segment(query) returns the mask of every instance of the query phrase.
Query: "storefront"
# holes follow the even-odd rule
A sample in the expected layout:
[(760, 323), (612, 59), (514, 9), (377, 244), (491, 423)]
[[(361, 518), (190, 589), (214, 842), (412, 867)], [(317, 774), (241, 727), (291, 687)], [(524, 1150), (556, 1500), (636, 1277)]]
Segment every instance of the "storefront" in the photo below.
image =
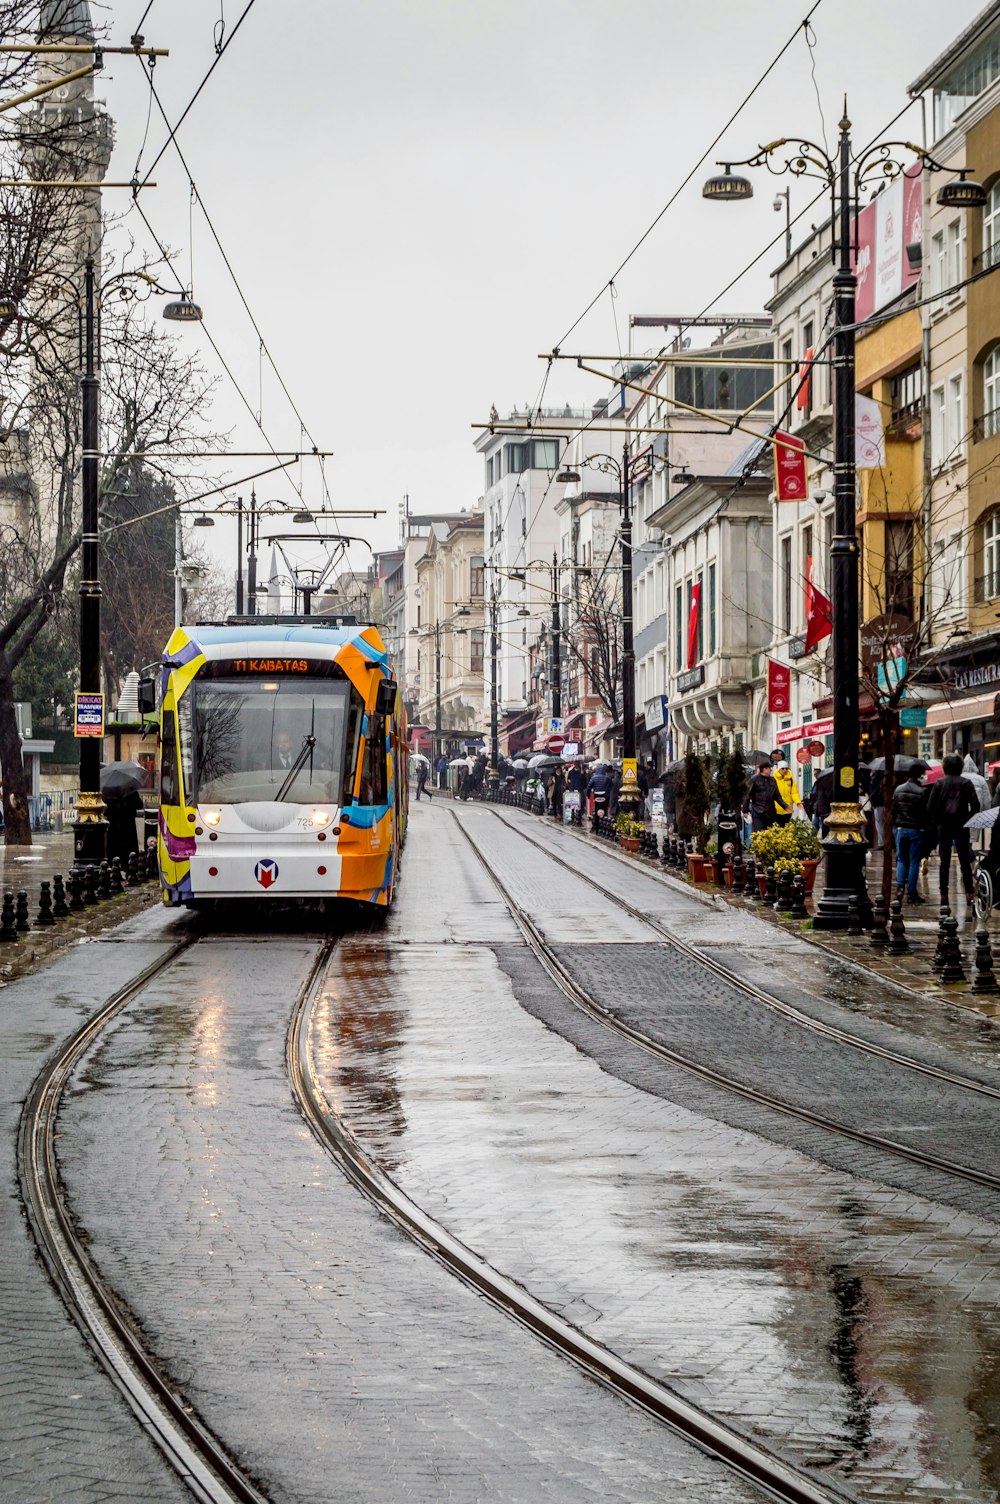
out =
[(920, 668), (917, 676), (918, 686), (925, 683), (935, 702), (928, 706), (926, 731), (921, 752), (933, 744), (932, 756), (941, 757), (951, 752), (972, 756), (981, 772), (1000, 759), (1000, 640), (992, 633), (989, 639), (965, 646), (948, 655), (936, 654), (932, 663)]

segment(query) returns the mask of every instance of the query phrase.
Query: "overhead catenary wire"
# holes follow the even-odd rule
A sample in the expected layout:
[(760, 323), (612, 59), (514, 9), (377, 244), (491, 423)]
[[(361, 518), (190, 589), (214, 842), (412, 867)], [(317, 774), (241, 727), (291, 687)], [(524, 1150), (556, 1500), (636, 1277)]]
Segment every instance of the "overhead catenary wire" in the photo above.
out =
[(818, 9), (823, 0), (815, 0), (804, 18), (798, 25), (698, 159), (644, 232), (581, 313), (556, 343), (555, 348), (560, 347), (574, 331), (603, 295), (606, 289), (613, 284), (687, 186), (737, 118), (762, 85), (784, 55), (793, 44), (801, 29), (807, 24)]

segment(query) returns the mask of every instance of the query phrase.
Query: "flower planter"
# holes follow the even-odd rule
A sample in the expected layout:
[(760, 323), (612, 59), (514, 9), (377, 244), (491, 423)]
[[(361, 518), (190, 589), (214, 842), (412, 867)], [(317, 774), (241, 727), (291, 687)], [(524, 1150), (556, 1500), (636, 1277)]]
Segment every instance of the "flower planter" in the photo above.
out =
[(640, 839), (636, 837), (623, 836), (619, 837), (621, 849), (627, 852), (636, 853), (640, 852)]
[(803, 877), (805, 893), (808, 895), (812, 893), (814, 888), (817, 872), (821, 858), (803, 860)]
[(723, 870), (724, 885), (732, 890), (734, 878), (733, 870), (732, 866), (725, 866)]
[(759, 894), (762, 899), (766, 896), (767, 886), (767, 876), (766, 872), (758, 872), (756, 875)]
[(709, 879), (708, 875), (709, 859), (703, 855), (689, 851), (687, 855), (688, 872), (693, 882), (698, 883), (707, 883)]

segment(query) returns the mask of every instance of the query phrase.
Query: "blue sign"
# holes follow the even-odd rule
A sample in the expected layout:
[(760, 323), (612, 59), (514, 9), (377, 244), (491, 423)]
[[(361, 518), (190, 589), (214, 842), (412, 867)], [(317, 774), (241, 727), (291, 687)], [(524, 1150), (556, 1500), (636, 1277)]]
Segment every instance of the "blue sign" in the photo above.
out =
[(927, 727), (927, 707), (903, 707), (900, 712), (900, 727), (906, 729), (922, 729)]

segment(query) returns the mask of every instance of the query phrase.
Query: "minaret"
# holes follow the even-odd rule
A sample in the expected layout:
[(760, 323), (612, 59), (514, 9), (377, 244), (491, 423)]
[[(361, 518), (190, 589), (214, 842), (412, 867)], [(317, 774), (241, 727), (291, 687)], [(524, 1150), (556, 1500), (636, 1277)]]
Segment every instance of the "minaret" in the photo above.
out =
[[(50, 329), (50, 340), (40, 340), (32, 367), (32, 393), (28, 464), (38, 509), (37, 528), (42, 539), (49, 541), (66, 529), (77, 511), (79, 458), (70, 422), (68, 435), (60, 415), (79, 412), (79, 311), (73, 288), (82, 289), (85, 261), (89, 254), (97, 261), (99, 277), (102, 229), (101, 189), (42, 189), (29, 190), (37, 197), (37, 220), (47, 231), (37, 265), (36, 287), (28, 296), (40, 323)], [(111, 119), (95, 97), (93, 75), (72, 81), (41, 96), (22, 122), (22, 146), (25, 175), (40, 181), (102, 182), (106, 174), (114, 145)], [(47, 44), (94, 44), (95, 36), (89, 0), (43, 0), (37, 41)], [(94, 61), (86, 52), (39, 53), (37, 83), (47, 84)]]

